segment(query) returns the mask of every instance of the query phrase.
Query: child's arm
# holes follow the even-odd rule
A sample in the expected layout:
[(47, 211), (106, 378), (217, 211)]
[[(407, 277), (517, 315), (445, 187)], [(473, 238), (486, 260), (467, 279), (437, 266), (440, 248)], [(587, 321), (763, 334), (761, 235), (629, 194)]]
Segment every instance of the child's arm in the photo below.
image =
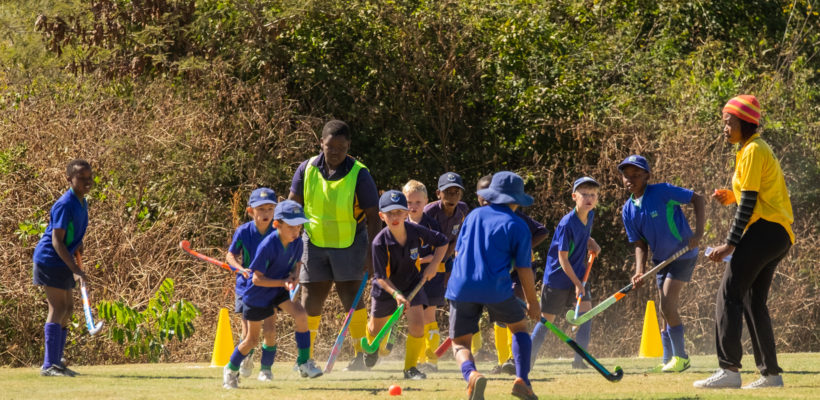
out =
[(563, 271), (572, 282), (575, 287), (576, 291), (576, 296), (583, 296), (584, 292), (584, 288), (581, 282), (576, 275), (569, 261), (569, 252), (565, 251), (559, 251), (558, 254), (559, 262)]
[(263, 272), (257, 270), (253, 272), (252, 281), (253, 285), (257, 286), (266, 287), (285, 287), (288, 281), (280, 279), (272, 279), (265, 276)]
[(636, 261), (635, 266), (635, 273), (632, 277), (631, 280), (635, 288), (640, 288), (643, 284), (643, 280), (640, 279), (644, 273), (647, 257), (648, 246), (646, 242), (642, 240), (640, 240), (634, 243), (635, 247), (635, 257)]
[(288, 277), (286, 286), (288, 290), (293, 290), (298, 282), (298, 280), (302, 263), (301, 261), (298, 261), (293, 268)]
[(536, 293), (534, 281), (534, 274), (532, 268), (525, 267), (521, 268), (516, 267), (515, 269), (518, 275), (527, 305), (527, 312), (530, 319), (537, 320), (540, 318), (541, 314), (540, 304)]
[(596, 257), (600, 254), (601, 250), (600, 246), (597, 243), (591, 236), (588, 241), (588, 249), (595, 254)]
[(58, 228), (53, 228), (52, 233), (52, 244), (58, 255), (73, 273), (79, 276), (81, 280), (85, 280), (86, 274), (77, 264), (74, 257), (68, 250), (65, 241), (66, 230)]
[(379, 285), (383, 290), (391, 295), (396, 301), (398, 305), (404, 304), (406, 309), (410, 307), (410, 303), (404, 296), (392, 283), (389, 279), (377, 278), (376, 280)]
[(436, 248), (432, 259), (424, 270), (422, 279), (426, 282), (435, 277), (437, 273), (439, 265), (444, 258), (446, 253), (449, 249), (449, 245), (444, 245)]
[[(245, 269), (242, 265), (242, 260), (237, 258), (232, 252), (228, 251), (225, 257), (227, 263), (231, 266), (235, 268), (237, 272), (241, 274), (247, 278), (251, 272), (249, 269)], [(241, 258), (242, 256), (240, 253), (239, 257)]]
[(691, 201), (695, 212), (695, 216), (696, 220), (695, 224), (696, 228), (694, 233), (689, 242), (689, 248), (692, 249), (697, 248), (704, 233), (705, 219), (705, 199), (697, 193), (693, 193)]

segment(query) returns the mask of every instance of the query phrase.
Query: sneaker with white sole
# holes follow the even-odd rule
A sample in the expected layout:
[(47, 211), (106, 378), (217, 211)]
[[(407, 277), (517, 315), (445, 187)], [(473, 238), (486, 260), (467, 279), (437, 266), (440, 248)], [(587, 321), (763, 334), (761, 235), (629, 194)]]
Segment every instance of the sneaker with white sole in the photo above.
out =
[(693, 386), (697, 388), (741, 388), (741, 380), (740, 373), (725, 369), (720, 369), (708, 378), (694, 382)]
[(252, 355), (249, 354), (245, 359), (241, 362), (239, 372), (241, 377), (245, 377), (246, 378), (251, 376), (253, 368), (253, 364)]
[(317, 368), (313, 359), (310, 359), (303, 364), (299, 365), (299, 371), (302, 377), (316, 378), (323, 375), (322, 369)]
[(689, 358), (684, 358), (677, 356), (673, 356), (662, 368), (662, 372), (682, 372), (686, 370), (690, 367), (690, 362)]
[[(344, 370), (345, 371), (367, 371), (370, 369), (365, 365), (364, 355), (364, 351), (359, 351)], [(375, 354), (378, 356), (378, 353)]]
[(239, 376), (239, 371), (232, 371), (227, 364), (223, 369), (223, 388), (228, 389), (233, 389), (238, 388)]
[(648, 373), (659, 373), (663, 372), (663, 368), (667, 364), (662, 362), (651, 368), (646, 371)]
[(267, 381), (272, 381), (273, 379), (273, 375), (271, 370), (269, 369), (261, 369), (257, 378), (258, 381), (266, 382)]
[(41, 376), (71, 376), (66, 374), (63, 370), (56, 365), (51, 365), (50, 367), (46, 368), (41, 368), (40, 373)]
[(781, 375), (770, 375), (766, 376), (762, 375), (759, 379), (742, 387), (742, 389), (756, 389), (772, 387), (783, 387), (783, 381)]

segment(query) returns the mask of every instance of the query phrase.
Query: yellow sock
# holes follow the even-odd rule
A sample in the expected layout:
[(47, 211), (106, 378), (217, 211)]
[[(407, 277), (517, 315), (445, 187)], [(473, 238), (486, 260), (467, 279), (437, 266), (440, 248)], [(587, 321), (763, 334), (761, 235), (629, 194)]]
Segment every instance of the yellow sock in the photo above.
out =
[(392, 332), (389, 332), (388, 336), (385, 336), (380, 343), (379, 348), (379, 353), (382, 357), (383, 356), (389, 355), (390, 352), (386, 348), (389, 341), (393, 335), (397, 335), (398, 334), (396, 326), (394, 325)]
[(379, 332), (371, 333), (369, 329), (366, 329), (366, 335), (368, 342), (368, 343), (372, 343), (375, 338), (375, 334), (376, 334)]
[(362, 352), (361, 344), (360, 342), (362, 337), (365, 337), (367, 329), (366, 330), (367, 320), (367, 312), (365, 308), (357, 310), (353, 313), (349, 327), (350, 336), (354, 343), (354, 347), (357, 354)]
[(314, 344), (316, 341), (317, 334), (321, 319), (321, 315), (317, 316), (308, 316), (308, 327), (310, 335), (310, 343), (309, 352), (310, 354), (309, 356), (312, 360), (314, 349)]
[(509, 352), (508, 343), (508, 330), (506, 327), (502, 327), (497, 324), (493, 324), (494, 326), (494, 343), (496, 351), (497, 351), (498, 365), (500, 365), (510, 358), (511, 353)]
[(405, 359), (404, 370), (407, 370), (412, 367), (415, 367), (417, 364), (418, 357), (425, 339), (422, 337), (415, 337), (408, 335), (406, 342), (406, 350)]
[(474, 355), (478, 354), (479, 350), (482, 348), (483, 344), (482, 335), (480, 330), (477, 332), (472, 336), (471, 349), (472, 354)]
[(512, 350), (513, 334), (509, 328), (510, 327), (506, 328), (507, 332), (507, 345), (509, 353), (507, 354), (509, 355), (508, 359), (513, 357), (512, 356)]
[(436, 321), (430, 323), (425, 326), (425, 337), (424, 337), (426, 344), (426, 357), (429, 363), (433, 364), (437, 364), (438, 357), (435, 352), (438, 348), (441, 337), (440, 336), (439, 327)]
[(426, 340), (428, 336), (430, 328), (430, 324), (425, 324), (424, 327), (424, 332), (422, 338), (426, 339), (423, 341), (421, 349), (418, 359), (418, 364), (422, 364), (427, 362), (427, 340)]

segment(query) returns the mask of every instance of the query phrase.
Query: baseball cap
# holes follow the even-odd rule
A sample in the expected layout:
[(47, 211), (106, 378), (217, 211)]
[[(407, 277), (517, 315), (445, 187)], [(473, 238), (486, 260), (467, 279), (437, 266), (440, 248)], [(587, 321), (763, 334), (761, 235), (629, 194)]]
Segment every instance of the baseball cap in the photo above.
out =
[(407, 206), (407, 202), (406, 198), (402, 192), (395, 190), (389, 190), (382, 194), (379, 200), (379, 210), (382, 212), (387, 212), (398, 209), (404, 210), (408, 210)]
[(293, 200), (285, 200), (277, 204), (274, 213), (274, 219), (283, 221), (289, 225), (300, 225), (308, 222), (301, 205)]
[(626, 158), (618, 165), (618, 169), (622, 171), (624, 167), (628, 165), (632, 165), (642, 169), (650, 173), (650, 168), (648, 163), (646, 159), (642, 156), (638, 155), (631, 155)]
[(524, 181), (520, 176), (510, 171), (501, 171), (493, 175), (491, 183), (489, 187), (478, 191), (476, 193), (492, 204), (505, 204), (514, 203), (525, 207), (531, 205), (534, 201), (533, 197), (528, 195), (524, 191)]
[(439, 177), (438, 184), (438, 190), (442, 191), (450, 187), (456, 186), (464, 190), (462, 178), (459, 174), (452, 172), (447, 172)]
[(575, 192), (578, 187), (579, 186), (585, 183), (591, 183), (595, 185), (596, 186), (601, 186), (599, 182), (592, 178), (587, 176), (579, 178), (574, 182), (572, 189), (572, 192)]
[(266, 204), (276, 204), (276, 195), (274, 190), (265, 187), (254, 190), (251, 194), (248, 203), (249, 207), (255, 208), (261, 205)]

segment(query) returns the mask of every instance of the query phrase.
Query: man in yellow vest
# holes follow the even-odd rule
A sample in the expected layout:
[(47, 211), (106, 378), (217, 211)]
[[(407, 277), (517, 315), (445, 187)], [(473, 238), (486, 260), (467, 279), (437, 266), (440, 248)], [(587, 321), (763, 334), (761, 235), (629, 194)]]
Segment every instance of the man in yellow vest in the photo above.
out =
[[(366, 166), (347, 154), (351, 143), (351, 132), (347, 124), (339, 120), (331, 120), (324, 125), (320, 143), (321, 153), (301, 163), (293, 176), (289, 198), (302, 204), (309, 222), (305, 224), (303, 266), (299, 277), (303, 287), (302, 302), (308, 314), (308, 325), (311, 337), (310, 357), (313, 358), (313, 351), (325, 301), (334, 282), (344, 310), (350, 310), (365, 270), (372, 270), (370, 251), (373, 238), (382, 228), (378, 213), (378, 193), (375, 183)], [(359, 300), (349, 326), (349, 331), (356, 350), (356, 355), (345, 370), (367, 370), (359, 342), (365, 335), (367, 316), (363, 299)]]

